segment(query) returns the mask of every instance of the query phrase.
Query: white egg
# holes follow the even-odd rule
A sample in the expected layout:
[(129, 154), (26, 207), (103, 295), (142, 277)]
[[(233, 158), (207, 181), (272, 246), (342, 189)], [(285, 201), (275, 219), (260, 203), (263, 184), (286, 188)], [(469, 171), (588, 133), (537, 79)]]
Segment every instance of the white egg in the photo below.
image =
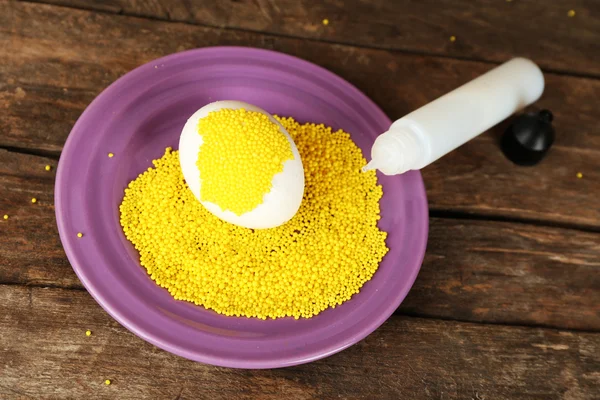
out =
[[(253, 105), (239, 101), (218, 101), (209, 104), (196, 111), (187, 121), (181, 133), (179, 144), (179, 155), (181, 168), (185, 179), (189, 187), (195, 196), (212, 214), (232, 224), (254, 229), (272, 228), (283, 224), (292, 218), (299, 209), (304, 194), (304, 172), (300, 155), (294, 142), (284, 127), (267, 112)], [(205, 117), (211, 112), (223, 109), (242, 109), (249, 111), (259, 112), (267, 115), (272, 122), (276, 124), (290, 143), (294, 159), (285, 161), (283, 171), (274, 176), (271, 190), (264, 195), (262, 203), (252, 210), (239, 216), (228, 210), (223, 210), (216, 204), (201, 200), (200, 192), (201, 184), (201, 172), (197, 166), (198, 157), (203, 142), (201, 134), (198, 130), (199, 120)]]

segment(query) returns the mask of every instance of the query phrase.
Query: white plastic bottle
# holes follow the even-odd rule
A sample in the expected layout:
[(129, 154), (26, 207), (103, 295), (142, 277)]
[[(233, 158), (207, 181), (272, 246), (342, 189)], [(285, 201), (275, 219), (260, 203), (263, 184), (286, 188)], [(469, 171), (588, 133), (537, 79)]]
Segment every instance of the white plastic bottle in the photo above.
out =
[(394, 122), (388, 131), (378, 136), (372, 148), (371, 161), (362, 170), (378, 169), (386, 175), (396, 175), (411, 170), (421, 169), (505, 119), (514, 113), (539, 99), (544, 89), (544, 77), (538, 66), (528, 59), (515, 58), (495, 68), (490, 71)]

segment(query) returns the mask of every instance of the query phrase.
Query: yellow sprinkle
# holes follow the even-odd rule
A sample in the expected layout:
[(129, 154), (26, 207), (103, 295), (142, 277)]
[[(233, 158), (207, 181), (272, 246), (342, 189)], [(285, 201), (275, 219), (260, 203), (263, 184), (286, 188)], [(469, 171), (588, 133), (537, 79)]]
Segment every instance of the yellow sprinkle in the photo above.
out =
[(108, 157), (110, 158), (114, 157), (114, 155), (111, 151), (109, 154), (108, 152)]
[(87, 335), (85, 336), (89, 336), (87, 337), (91, 336), (92, 333), (91, 330), (87, 330), (85, 334)]
[(107, 379), (104, 381), (105, 385), (110, 385), (111, 384), (111, 380)]
[(570, 17), (574, 17), (576, 14), (577, 13), (573, 10), (569, 10), (567, 14), (569, 18)]
[(202, 184), (200, 192), (201, 199), (219, 205), (221, 209), (231, 211), (237, 215), (241, 215), (252, 210), (262, 203), (264, 196), (271, 190), (274, 175), (283, 171), (284, 162), (294, 158), (290, 143), (277, 124), (273, 123), (265, 114), (240, 109), (224, 109), (210, 113), (199, 121), (198, 130), (202, 135), (202, 150), (198, 153), (197, 166), (201, 172)]
[(6, 214), (2, 217), (6, 220), (9, 218), (9, 215)]
[(579, 171), (576, 175), (578, 179), (579, 177), (579, 179), (583, 178), (583, 174), (580, 172)]
[(36, 203), (37, 201), (37, 199), (36, 198), (32, 198), (31, 201), (32, 203)]
[(449, 40), (452, 42), (455, 42), (456, 40), (456, 36), (452, 35), (454, 36), (450, 36)]
[(50, 171), (52, 167), (50, 166), (52, 165), (46, 165), (45, 168), (46, 171)]
[(323, 19), (322, 22), (322, 24), (326, 26), (329, 25), (329, 20), (327, 19)]
[[(296, 143), (304, 165), (305, 179), (304, 199), (297, 214), (286, 224), (272, 229), (252, 230), (229, 224), (217, 218), (198, 202), (184, 180), (179, 164), (178, 152), (168, 148), (162, 158), (153, 161), (153, 165), (128, 184), (120, 208), (120, 220), (125, 236), (139, 252), (140, 262), (156, 285), (167, 289), (172, 297), (205, 307), (223, 315), (253, 317), (261, 319), (286, 317), (309, 318), (331, 307), (335, 307), (352, 298), (375, 273), (388, 250), (385, 243), (387, 235), (377, 227), (380, 212), (379, 201), (384, 193), (374, 172), (359, 172), (366, 162), (361, 151), (343, 130), (334, 131), (322, 124), (300, 124), (292, 119), (276, 117)], [(247, 185), (251, 187), (256, 183), (247, 179)]]
[(83, 236), (83, 235), (80, 231), (78, 234), (77, 232), (77, 237), (80, 238), (84, 237)]

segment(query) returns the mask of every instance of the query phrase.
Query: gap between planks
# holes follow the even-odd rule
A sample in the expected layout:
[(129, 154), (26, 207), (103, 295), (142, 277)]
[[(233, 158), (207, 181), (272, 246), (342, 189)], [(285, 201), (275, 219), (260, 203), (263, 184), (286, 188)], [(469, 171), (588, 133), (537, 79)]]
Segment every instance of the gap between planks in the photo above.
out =
[(566, 229), (590, 233), (600, 233), (600, 227), (593, 226), (582, 224), (554, 221), (542, 220), (533, 218), (521, 217), (513, 217), (491, 213), (473, 213), (430, 207), (429, 212), (429, 217), (444, 219), (462, 220), (469, 221), (479, 221), (502, 222), (541, 227), (556, 228)]
[[(600, 329), (568, 328), (550, 325), (539, 324), (511, 323), (507, 323), (487, 321), (477, 321), (465, 319), (455, 318), (410, 312), (400, 309), (396, 309), (392, 315), (388, 319), (394, 317), (404, 317), (414, 319), (420, 319), (436, 321), (443, 321), (448, 322), (470, 324), (486, 326), (511, 327), (516, 327), (530, 329), (540, 329), (561, 332), (592, 333), (593, 334), (600, 333)], [(30, 297), (33, 289), (54, 290), (65, 290), (79, 292), (88, 292), (84, 287), (38, 284), (24, 284), (12, 282), (0, 282), (0, 287), (6, 287), (25, 288), (29, 289)]]
[(61, 152), (52, 151), (39, 149), (35, 148), (26, 148), (11, 146), (0, 146), (0, 150), (3, 150), (14, 153), (35, 156), (55, 160), (59, 160)]

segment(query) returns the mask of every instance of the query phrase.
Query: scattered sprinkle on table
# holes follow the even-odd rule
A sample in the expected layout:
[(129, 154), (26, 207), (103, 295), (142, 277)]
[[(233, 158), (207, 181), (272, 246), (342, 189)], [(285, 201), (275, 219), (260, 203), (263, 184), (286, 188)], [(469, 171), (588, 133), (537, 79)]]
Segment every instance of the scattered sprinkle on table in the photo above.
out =
[(452, 35), (452, 37), (451, 35), (449, 39), (451, 42), (455, 42), (456, 40), (456, 36)]
[(80, 231), (78, 234), (77, 232), (77, 237), (80, 238), (84, 237), (83, 236), (83, 235)]
[(327, 26), (329, 24), (329, 20), (327, 19), (323, 19), (322, 22), (323, 25)]
[(108, 157), (110, 158), (114, 157), (114, 155), (111, 151), (109, 154), (108, 152)]
[(87, 337), (88, 335), (88, 337), (92, 335), (92, 334), (91, 330), (87, 330), (85, 333)]
[(31, 203), (36, 203), (37, 201), (37, 199), (36, 198), (32, 198), (31, 201)]
[(574, 17), (576, 14), (575, 10), (569, 10), (567, 14), (569, 18), (570, 17)]
[(51, 165), (46, 165), (45, 168), (46, 171), (50, 171), (52, 169)]
[(583, 174), (580, 172), (579, 171), (576, 175), (578, 179), (579, 177), (579, 179), (583, 178)]
[(104, 381), (105, 385), (110, 385), (111, 384), (111, 380), (107, 379)]
[(9, 218), (9, 215), (6, 214), (2, 217), (6, 220)]
[(375, 273), (388, 250), (385, 241), (388, 234), (377, 227), (380, 216), (379, 202), (384, 192), (374, 171), (360, 172), (366, 161), (349, 134), (341, 130), (335, 131), (323, 124), (300, 124), (292, 119), (276, 117), (286, 129), (296, 144), (304, 165), (305, 179), (304, 198), (297, 214), (287, 223), (276, 228), (251, 230), (230, 224), (215, 217), (198, 202), (185, 183), (179, 164), (179, 153), (168, 148), (162, 158), (153, 161), (154, 168), (149, 168), (129, 184), (120, 207), (120, 221), (126, 236), (140, 253), (140, 262), (152, 280), (165, 289), (176, 299), (188, 301), (228, 316), (256, 317), (261, 319), (286, 317), (309, 318), (328, 308), (334, 308), (353, 297)]

